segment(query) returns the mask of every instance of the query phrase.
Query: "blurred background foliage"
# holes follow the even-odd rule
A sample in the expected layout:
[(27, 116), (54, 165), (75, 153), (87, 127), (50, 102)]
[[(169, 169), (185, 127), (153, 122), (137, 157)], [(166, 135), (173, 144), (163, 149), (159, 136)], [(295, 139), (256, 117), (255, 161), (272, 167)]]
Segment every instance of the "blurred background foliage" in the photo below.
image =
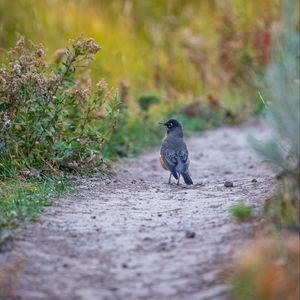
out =
[(109, 84), (116, 87), (125, 84), (129, 89), (127, 103), (132, 111), (138, 111), (137, 99), (147, 93), (158, 94), (163, 103), (152, 106), (150, 114), (157, 118), (159, 113), (179, 104), (185, 104), (195, 101), (195, 97), (206, 101), (208, 95), (212, 95), (230, 109), (240, 112), (254, 104), (256, 96), (253, 92), (253, 73), (259, 73), (268, 62), (271, 44), (270, 29), (273, 22), (278, 19), (279, 0), (250, 1), (232, 0), (217, 1), (195, 0), (186, 1), (182, 0), (164, 1), (114, 0), (108, 1), (86, 0), (47, 0), (43, 1), (29, 0), (0, 0), (0, 45), (2, 50), (13, 46), (21, 34), (34, 42), (44, 44), (48, 52), (48, 59), (51, 61), (56, 50), (65, 47), (69, 39), (81, 36), (93, 37), (102, 48), (96, 61), (91, 68), (91, 75), (93, 79), (105, 77)]
[(271, 138), (258, 141), (254, 137), (250, 138), (253, 147), (259, 155), (273, 166), (277, 173), (278, 184), (275, 191), (265, 200), (263, 216), (265, 220), (260, 220), (260, 224), (256, 224), (255, 237), (247, 248), (242, 250), (234, 261), (232, 269), (231, 282), (234, 299), (242, 300), (249, 299), (260, 299), (264, 300), (281, 299), (299, 299), (299, 278), (300, 274), (299, 265), (300, 250), (299, 246), (300, 220), (300, 139), (300, 86), (299, 75), (300, 67), (299, 63), (300, 53), (299, 18), (294, 12), (299, 10), (295, 4), (299, 6), (299, 2), (293, 1), (286, 1), (283, 6), (281, 22), (272, 36), (273, 45), (269, 64), (266, 68), (263, 80), (261, 98), (266, 107), (266, 120), (271, 132)]

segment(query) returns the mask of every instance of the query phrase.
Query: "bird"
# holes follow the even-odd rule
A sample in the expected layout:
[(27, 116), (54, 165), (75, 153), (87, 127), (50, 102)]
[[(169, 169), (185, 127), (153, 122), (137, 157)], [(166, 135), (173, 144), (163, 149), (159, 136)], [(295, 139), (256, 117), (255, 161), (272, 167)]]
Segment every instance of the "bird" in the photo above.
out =
[(189, 153), (186, 145), (183, 138), (183, 130), (181, 124), (175, 119), (170, 119), (169, 121), (160, 123), (164, 126), (166, 133), (161, 145), (160, 152), (160, 158), (159, 160), (162, 167), (166, 170), (170, 171), (170, 174), (168, 183), (170, 184), (172, 175), (177, 181), (177, 185), (179, 185), (180, 179), (181, 174), (185, 183), (188, 185), (192, 185), (193, 183), (189, 170)]

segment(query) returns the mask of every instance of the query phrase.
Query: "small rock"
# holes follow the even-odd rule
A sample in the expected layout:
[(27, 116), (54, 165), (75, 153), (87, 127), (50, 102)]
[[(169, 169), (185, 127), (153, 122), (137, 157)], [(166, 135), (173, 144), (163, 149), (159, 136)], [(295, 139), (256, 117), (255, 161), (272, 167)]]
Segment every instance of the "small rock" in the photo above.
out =
[(233, 187), (234, 186), (232, 181), (227, 181), (227, 179), (224, 183), (224, 186), (227, 187)]
[(78, 168), (78, 164), (75, 162), (69, 162), (67, 165), (68, 169), (71, 170), (76, 170)]
[(254, 183), (257, 182), (257, 179), (254, 178), (250, 181)]
[(136, 184), (136, 180), (133, 179), (131, 182), (132, 184)]
[(108, 185), (112, 182), (111, 181), (110, 179), (106, 179), (105, 182), (106, 185)]
[(96, 216), (91, 216), (92, 219), (96, 219)]
[(188, 231), (185, 231), (185, 237), (188, 238), (195, 238), (196, 234), (195, 231), (190, 230), (186, 230)]
[(159, 217), (162, 217), (162, 214), (160, 213), (159, 212), (157, 216)]
[(126, 263), (122, 263), (122, 268), (128, 268), (128, 264)]

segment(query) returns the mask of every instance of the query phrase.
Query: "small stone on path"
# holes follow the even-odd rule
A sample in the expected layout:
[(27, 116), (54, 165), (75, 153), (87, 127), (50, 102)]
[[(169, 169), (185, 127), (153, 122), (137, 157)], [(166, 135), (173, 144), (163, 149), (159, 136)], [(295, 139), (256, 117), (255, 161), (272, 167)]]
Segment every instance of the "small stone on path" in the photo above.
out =
[(190, 238), (190, 239), (195, 237), (196, 235), (195, 231), (190, 230), (186, 230), (185, 232), (185, 236), (186, 238)]
[(234, 186), (232, 181), (227, 181), (227, 179), (224, 183), (224, 186), (227, 187), (233, 187)]

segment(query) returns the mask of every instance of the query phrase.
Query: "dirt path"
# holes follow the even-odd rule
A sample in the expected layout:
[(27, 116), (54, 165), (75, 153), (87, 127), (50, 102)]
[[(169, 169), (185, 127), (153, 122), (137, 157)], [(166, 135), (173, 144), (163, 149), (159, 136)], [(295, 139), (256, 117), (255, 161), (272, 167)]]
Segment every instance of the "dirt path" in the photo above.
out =
[[(232, 254), (233, 246), (248, 236), (250, 231), (250, 224), (237, 225), (233, 222), (228, 212), (229, 206), (237, 202), (243, 202), (258, 208), (261, 204), (261, 200), (272, 188), (273, 182), (271, 172), (266, 169), (255, 156), (246, 142), (246, 136), (248, 132), (260, 133), (261, 129), (257, 124), (238, 128), (222, 128), (192, 137), (187, 141), (191, 157), (191, 173), (196, 184), (191, 187), (167, 185), (168, 174), (162, 171), (159, 165), (157, 151), (151, 152), (121, 166), (117, 177), (105, 182), (91, 181), (79, 187), (77, 196), (63, 200), (60, 205), (51, 207), (38, 223), (28, 224), (18, 231), (19, 238), (15, 243), (15, 250), (2, 256), (0, 261), (8, 260), (14, 257), (23, 257), (24, 261), (17, 299), (27, 299), (100, 300), (170, 299), (175, 300), (228, 299), (228, 291), (216, 278), (221, 265)], [(223, 184), (225, 178), (234, 182), (234, 188), (225, 188)], [(251, 182), (255, 178), (258, 182)]]

